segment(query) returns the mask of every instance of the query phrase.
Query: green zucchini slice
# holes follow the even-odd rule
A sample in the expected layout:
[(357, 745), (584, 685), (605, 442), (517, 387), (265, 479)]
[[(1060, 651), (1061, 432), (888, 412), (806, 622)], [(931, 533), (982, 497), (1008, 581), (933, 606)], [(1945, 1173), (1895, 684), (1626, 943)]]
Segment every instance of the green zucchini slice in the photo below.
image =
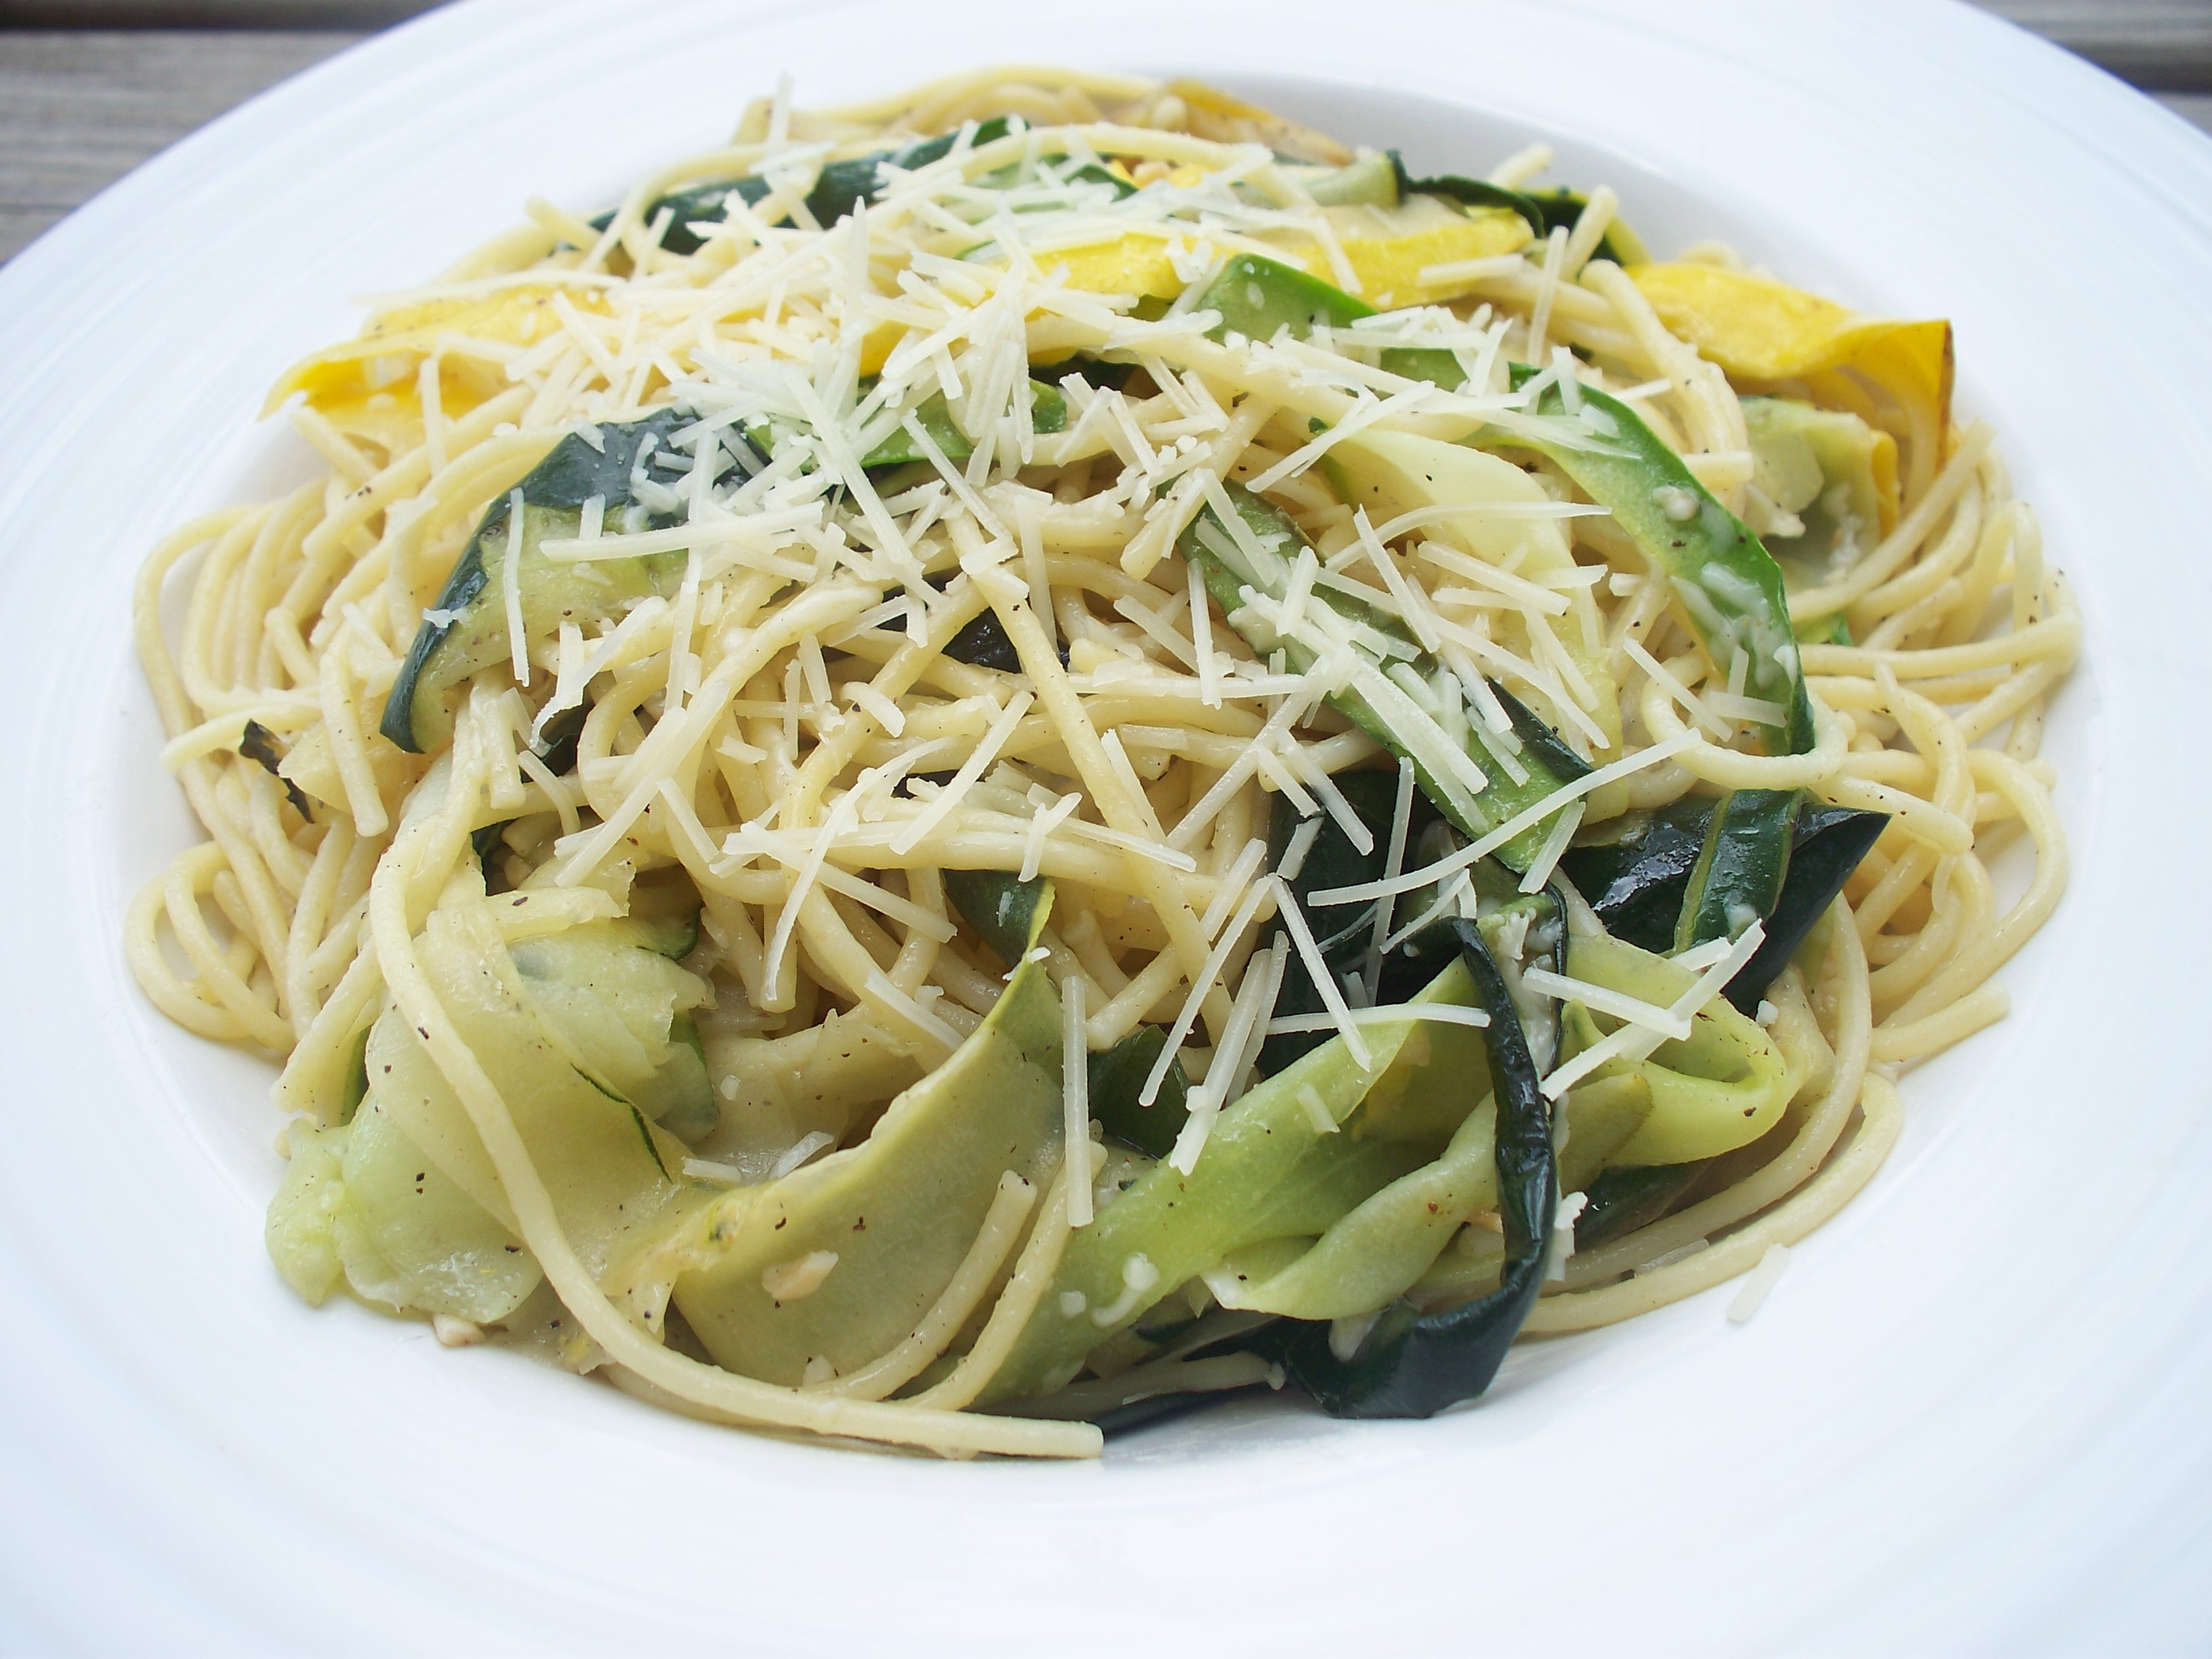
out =
[[(1022, 960), (991, 1013), (944, 1064), (892, 1102), (865, 1139), (769, 1183), (731, 1189), (686, 1211), (630, 1270), (637, 1282), (672, 1283), (674, 1302), (718, 1364), (742, 1374), (795, 1386), (817, 1357), (847, 1372), (876, 1358), (911, 1333), (957, 1270), (1008, 1170), (1036, 1183), (1046, 1180), (1060, 1159), (1063, 1128), (1060, 1006), (1042, 963)], [(1032, 945), (1050, 911), (1049, 887), (1036, 895), (1026, 938)]]
[(1090, 1113), (1109, 1137), (1155, 1159), (1167, 1158), (1179, 1137), (1188, 1116), (1188, 1079), (1179, 1057), (1171, 1061), (1151, 1106), (1141, 1103), (1141, 1090), (1166, 1042), (1166, 1030), (1158, 1025), (1142, 1024), (1110, 1048), (1091, 1054), (1087, 1067)]
[(1291, 1321), (1274, 1328), (1285, 1367), (1332, 1416), (1359, 1418), (1424, 1418), (1486, 1390), (1540, 1291), (1559, 1194), (1551, 1114), (1506, 981), (1475, 923), (1454, 921), (1469, 991), (1491, 1018), (1480, 1035), (1498, 1102), (1493, 1158), (1505, 1250), (1501, 1282), (1491, 1293), (1444, 1311), (1424, 1314), (1401, 1297), (1384, 1309), (1347, 1353), (1341, 1352), (1330, 1326)]
[(1723, 994), (1741, 1012), (1753, 1012), (1767, 988), (1796, 953), (1844, 886), (1847, 880), (1889, 824), (1888, 814), (1810, 803), (1800, 810), (1783, 888), (1767, 916), (1765, 940)]
[(1798, 792), (1744, 789), (1724, 795), (1709, 823), (1705, 840), (1687, 882), (1674, 942), (1677, 952), (1717, 939), (1735, 939), (1772, 913), (1784, 890), (1794, 824), (1801, 798)]
[[(1354, 682), (1327, 700), (1395, 754), (1413, 760), (1423, 793), (1463, 834), (1474, 840), (1558, 791), (1565, 783), (1530, 746), (1519, 757), (1524, 779), (1517, 783), (1470, 738), (1455, 738), (1405, 683), (1409, 678), (1433, 685), (1438, 668), (1398, 622), (1352, 597), (1317, 585), (1310, 599), (1354, 624), (1361, 671)], [(1177, 541), (1178, 552), (1195, 567), (1232, 628), (1262, 653), (1282, 649), (1292, 672), (1308, 672), (1316, 659), (1313, 649), (1297, 640), (1280, 638), (1257, 612), (1247, 594), (1279, 603), (1290, 591), (1294, 559), (1309, 544), (1292, 522), (1264, 500), (1233, 483), (1223, 486), (1243, 523), (1241, 536), (1224, 525), (1211, 506), (1202, 508)], [(1552, 821), (1548, 817), (1524, 830), (1497, 852), (1498, 861), (1521, 872), (1534, 860)], [(1475, 791), (1450, 765), (1446, 745), (1474, 757), (1486, 787)]]
[[(689, 1012), (706, 994), (699, 981), (662, 956), (630, 943), (623, 921), (588, 923), (506, 946), (482, 903), (434, 911), (420, 940), (424, 965), (463, 1038), (495, 1078), (571, 1236), (594, 1266), (605, 1262), (615, 1242), (676, 1195), (667, 1171), (681, 1152), (652, 1122), (678, 1131), (712, 1125), (714, 1103)], [(470, 1121), (415, 1030), (389, 1006), (366, 1036), (367, 1093), (344, 1127), (318, 1133), (301, 1122), (291, 1131), (295, 1162), (269, 1212), (265, 1241), (280, 1272), (309, 1301), (320, 1303), (342, 1277), (357, 1296), (387, 1307), (487, 1322), (507, 1318), (538, 1283), (538, 1265), (516, 1239), (504, 1195)]]
[(1894, 441), (1848, 411), (1823, 410), (1797, 400), (1750, 396), (1741, 400), (1753, 461), (1753, 483), (1774, 507), (1797, 521), (1795, 535), (1786, 524), (1766, 531), (1761, 540), (1778, 561), (1792, 589), (1838, 580), (1878, 544), (1883, 533), (1886, 501), (1893, 513), (1897, 488)]
[(1688, 795), (1656, 811), (1632, 813), (1589, 832), (1563, 854), (1559, 867), (1584, 897), (1612, 937), (1657, 955), (1671, 952), (1689, 877), (1700, 857), (1717, 801), (1712, 796)]
[[(1747, 692), (1776, 706), (1781, 718), (1763, 726), (1771, 753), (1802, 753), (1813, 748), (1815, 736), (1780, 568), (1756, 537), (1716, 500), (1681, 460), (1626, 404), (1592, 388), (1578, 387), (1575, 441), (1552, 442), (1524, 432), (1477, 434), (1475, 441), (1516, 448), (1534, 448), (1560, 467), (1636, 543), (1653, 573), (1669, 580), (1708, 656), (1726, 674), (1741, 652)], [(1559, 388), (1553, 384), (1540, 394), (1537, 413), (1565, 422), (1570, 418)], [(1534, 379), (1538, 371), (1514, 364), (1510, 377), (1516, 389)]]
[[(886, 166), (911, 173), (951, 155), (958, 133), (947, 133), (912, 143), (824, 165), (805, 200), (807, 212), (824, 228), (849, 216), (858, 204), (879, 199), (884, 188), (883, 170)], [(733, 195), (750, 207), (757, 204), (770, 194), (771, 181), (757, 174), (703, 182), (659, 197), (645, 210), (644, 222), (650, 228), (665, 210), (669, 215), (658, 245), (672, 253), (690, 254), (697, 252), (704, 241), (692, 226), (726, 219), (728, 198)], [(1101, 166), (1085, 163), (1065, 174), (1070, 181), (1107, 186), (1117, 200), (1134, 192), (1134, 185)], [(1009, 118), (1001, 116), (979, 123), (972, 134), (970, 148), (993, 143), (1014, 131)], [(986, 187), (1011, 188), (1019, 182), (1024, 170), (1018, 165), (1003, 168), (974, 181)], [(613, 220), (610, 212), (592, 222), (594, 228), (604, 230)]]
[[(671, 457), (662, 447), (670, 435), (695, 419), (689, 410), (675, 405), (629, 423), (600, 425), (597, 447), (575, 432), (563, 437), (517, 487), (524, 506), (515, 580), (526, 633), (533, 641), (552, 635), (564, 621), (586, 624), (618, 614), (647, 596), (672, 594), (687, 567), (684, 551), (580, 563), (553, 563), (538, 550), (544, 541), (576, 536), (586, 501), (599, 499), (609, 532), (665, 527), (681, 520), (672, 504), (650, 505), (639, 498), (670, 489), (691, 467), (689, 457)], [(516, 540), (510, 526), (512, 491), (491, 503), (425, 618), (389, 692), (380, 726), (383, 736), (409, 752), (433, 752), (450, 740), (453, 717), (447, 698), (469, 676), (511, 657), (503, 566)]]
[[(1148, 1169), (1070, 1239), (1050, 1291), (984, 1395), (982, 1404), (1052, 1392), (1073, 1376), (1100, 1343), (1135, 1324), (1162, 1297), (1232, 1253), (1267, 1239), (1318, 1236), (1376, 1190), (1435, 1158), (1484, 1091), (1481, 1033), (1467, 1027), (1411, 1020), (1362, 1026), (1372, 1064), (1362, 1068), (1340, 1039), (1333, 1039), (1248, 1091), (1220, 1113), (1189, 1176), (1164, 1161)], [(1473, 992), (1464, 970), (1455, 963), (1416, 1000), (1466, 1004)], [(1338, 1128), (1324, 1134), (1304, 1096), (1310, 1096)]]

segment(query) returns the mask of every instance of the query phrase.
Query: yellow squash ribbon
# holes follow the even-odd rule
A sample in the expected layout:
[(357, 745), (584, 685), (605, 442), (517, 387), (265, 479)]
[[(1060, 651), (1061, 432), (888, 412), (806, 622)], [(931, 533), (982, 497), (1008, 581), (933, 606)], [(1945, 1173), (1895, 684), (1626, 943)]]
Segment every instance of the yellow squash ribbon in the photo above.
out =
[(1901, 321), (1866, 319), (1832, 301), (1771, 279), (1703, 264), (1662, 263), (1638, 264), (1628, 272), (1668, 329), (1690, 343), (1743, 390), (1785, 391), (1794, 382), (1818, 405), (1848, 410), (1897, 436), (1905, 453), (1904, 497), (1908, 506), (1927, 489), (1942, 462), (1948, 438), (1954, 373), (1951, 326), (1946, 320)]

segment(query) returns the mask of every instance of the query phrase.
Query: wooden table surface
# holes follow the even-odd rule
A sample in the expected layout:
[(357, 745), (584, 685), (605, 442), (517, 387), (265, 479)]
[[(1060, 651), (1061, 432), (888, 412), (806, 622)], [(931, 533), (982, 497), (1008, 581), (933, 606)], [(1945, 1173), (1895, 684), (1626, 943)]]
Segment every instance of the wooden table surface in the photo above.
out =
[[(428, 8), (407, 0), (0, 0), (0, 262), (6, 259), (111, 181), (249, 96), (387, 25)], [(1989, 0), (1990, 8), (2059, 41), (2136, 84), (2201, 126), (2212, 131), (2212, 0)]]

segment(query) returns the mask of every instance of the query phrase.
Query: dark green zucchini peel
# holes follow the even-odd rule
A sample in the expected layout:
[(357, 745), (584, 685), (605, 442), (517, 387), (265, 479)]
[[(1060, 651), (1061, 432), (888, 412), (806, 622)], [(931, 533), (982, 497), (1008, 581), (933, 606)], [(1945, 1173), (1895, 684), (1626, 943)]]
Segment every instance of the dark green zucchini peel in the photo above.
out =
[(1733, 817), (1742, 832), (1730, 854), (1756, 854), (1746, 865), (1762, 885), (1774, 872), (1766, 851), (1777, 822), (1786, 823), (1790, 844), (1771, 897), (1748, 900), (1762, 912), (1765, 939), (1723, 993), (1739, 1012), (1752, 1012), (1889, 823), (1887, 815), (1802, 800), (1783, 805), (1765, 798), (1771, 792), (1735, 792), (1754, 798), (1753, 811), (1731, 813), (1732, 798), (1686, 797), (1603, 843), (1570, 848), (1559, 864), (1613, 937), (1661, 955), (1678, 948), (1680, 928), (1706, 905), (1711, 884), (1700, 890), (1692, 881), (1720, 820)]
[[(503, 597), (491, 578), (509, 543), (510, 491), (491, 502), (421, 626), (388, 694), (380, 727), (384, 737), (409, 752), (428, 752), (447, 741), (453, 717), (445, 698), (464, 678), (510, 654)], [(564, 436), (518, 486), (525, 507), (524, 557), (528, 558), (543, 528), (573, 534), (584, 502), (600, 497), (610, 529), (658, 529), (680, 521), (678, 513), (641, 510), (624, 521), (645, 481), (670, 488), (689, 471), (690, 460), (669, 456), (660, 447), (672, 433), (695, 422), (693, 412), (680, 405), (659, 410), (633, 422), (601, 425), (599, 448), (574, 432)], [(519, 580), (526, 626), (551, 629), (562, 620), (594, 621), (650, 592), (672, 592), (686, 565), (686, 554), (675, 553), (564, 567), (544, 565)]]
[(1590, 775), (1594, 769), (1571, 748), (1562, 738), (1495, 678), (1487, 678), (1487, 684), (1507, 716), (1512, 730), (1531, 753), (1530, 757), (1562, 785)]
[(1018, 650), (994, 611), (985, 610), (955, 633), (943, 647), (943, 654), (962, 663), (1012, 674), (1022, 672)]
[(1506, 1253), (1498, 1288), (1455, 1308), (1425, 1316), (1402, 1299), (1383, 1310), (1348, 1358), (1340, 1358), (1332, 1346), (1329, 1325), (1285, 1320), (1267, 1331), (1286, 1370), (1332, 1416), (1358, 1418), (1425, 1418), (1486, 1389), (1539, 1295), (1559, 1200), (1551, 1114), (1506, 981), (1475, 923), (1457, 918), (1449, 925), (1490, 1021), (1483, 1034), (1497, 1102), (1496, 1163)]
[(1739, 789), (1723, 797), (1708, 824), (1705, 840), (1687, 880), (1673, 945), (1678, 952), (1715, 939), (1739, 938), (1753, 922), (1771, 916), (1781, 896), (1790, 855), (1791, 836), (1801, 797), (1797, 791)]
[[(850, 214), (856, 204), (874, 199), (880, 191), (880, 173), (885, 163), (912, 171), (949, 155), (957, 134), (946, 134), (923, 142), (824, 165), (804, 203), (808, 212), (824, 229)], [(767, 178), (756, 174), (700, 183), (660, 197), (647, 206), (642, 216), (648, 228), (665, 211), (669, 216), (659, 245), (670, 252), (689, 255), (704, 244), (691, 225), (721, 222), (727, 217), (726, 198), (733, 194), (750, 207), (769, 196), (773, 186)], [(979, 125), (972, 143), (979, 145), (1005, 136), (1010, 129), (1006, 118), (1000, 117)], [(613, 222), (611, 211), (591, 222), (594, 229), (604, 230)]]
[(1087, 1067), (1089, 1111), (1109, 1136), (1154, 1158), (1164, 1158), (1171, 1151), (1188, 1118), (1188, 1079), (1179, 1058), (1172, 1060), (1151, 1106), (1140, 1103), (1140, 1091), (1166, 1041), (1167, 1030), (1158, 1025), (1141, 1024), (1112, 1048), (1090, 1055)]
[[(950, 155), (959, 135), (956, 132), (824, 165), (804, 201), (807, 213), (824, 229), (850, 215), (858, 204), (879, 199), (884, 189), (883, 170), (886, 166), (910, 173)], [(643, 222), (650, 228), (665, 211), (668, 216), (658, 245), (678, 255), (694, 253), (704, 244), (692, 225), (720, 222), (727, 216), (727, 198), (733, 194), (750, 207), (771, 193), (770, 180), (756, 174), (696, 184), (659, 198), (644, 210)], [(1107, 185), (1118, 199), (1134, 192), (1134, 186), (1102, 167), (1086, 163), (1066, 175), (1070, 180)], [(1015, 131), (1009, 118), (1001, 116), (979, 123), (972, 134), (971, 149), (994, 142)], [(1020, 169), (1008, 167), (978, 181), (1010, 187)], [(610, 212), (592, 222), (594, 229), (605, 230), (613, 219)]]
[(245, 724), (238, 752), (262, 766), (279, 781), (289, 801), (303, 819), (313, 822), (309, 799), (294, 781), (283, 775), (280, 769), (283, 753), (277, 749), (274, 733), (260, 722), (250, 720)]
[[(1235, 548), (1235, 538), (1211, 505), (1202, 508), (1176, 540), (1179, 553), (1198, 569), (1207, 591), (1233, 628), (1258, 649), (1272, 651), (1278, 645), (1243, 596), (1249, 590), (1279, 601), (1289, 587), (1291, 560), (1309, 544), (1294, 522), (1265, 499), (1231, 482), (1223, 487), (1233, 507), (1260, 546), (1277, 550), (1268, 569), (1243, 571), (1232, 563), (1246, 557)], [(1468, 839), (1477, 839), (1551, 795), (1588, 769), (1554, 733), (1546, 733), (1546, 742), (1525, 744), (1521, 759), (1525, 777), (1516, 783), (1479, 745), (1469, 750), (1486, 781), (1484, 789), (1474, 795), (1458, 791), (1469, 807), (1463, 817), (1448, 806), (1451, 794), (1415, 759), (1421, 789)], [(1396, 619), (1334, 589), (1316, 586), (1311, 602), (1406, 644), (1412, 670), (1426, 680), (1437, 666)], [(1405, 735), (1354, 686), (1328, 696), (1328, 702), (1397, 755), (1411, 758)], [(1498, 850), (1497, 860), (1516, 871), (1527, 869), (1547, 832), (1549, 819), (1534, 823)], [(1309, 647), (1294, 641), (1281, 642), (1293, 672), (1304, 672), (1314, 655)], [(1273, 283), (1279, 273), (1308, 280), (1271, 262), (1253, 260)], [(1563, 753), (1569, 757), (1564, 773), (1553, 769), (1546, 757)], [(1522, 708), (1528, 732), (1543, 725)]]
[[(1389, 152), (1397, 171), (1400, 194), (1428, 194), (1465, 205), (1506, 208), (1521, 215), (1540, 242), (1556, 228), (1572, 229), (1587, 205), (1588, 197), (1569, 188), (1526, 192), (1449, 173), (1412, 179), (1396, 151)], [(1641, 240), (1616, 218), (1599, 241), (1594, 256), (1624, 264), (1639, 264), (1650, 257)]]
[(1407, 195), (1425, 194), (1451, 201), (1465, 207), (1502, 207), (1520, 215), (1540, 240), (1551, 227), (1544, 211), (1534, 198), (1503, 186), (1452, 174), (1432, 175), (1418, 179), (1412, 177), (1398, 151), (1388, 152), (1395, 167), (1401, 199)]
[(1010, 969), (1017, 967), (1026, 951), (1035, 910), (1047, 884), (1040, 878), (1024, 882), (1004, 871), (945, 869), (942, 874), (948, 898), (971, 930), (984, 940)]
[(1740, 1012), (1750, 1012), (1841, 892), (1845, 883), (1890, 823), (1887, 814), (1808, 802), (1797, 815), (1786, 875), (1779, 896), (1766, 919), (1765, 940), (1723, 993)]
[(1656, 811), (1598, 827), (1604, 842), (1571, 847), (1559, 860), (1559, 870), (1573, 883), (1613, 938), (1660, 956), (1671, 952), (1689, 876), (1700, 856), (1717, 800), (1711, 796), (1689, 795)]
[(1575, 1223), (1576, 1250), (1591, 1249), (1659, 1220), (1679, 1206), (1710, 1164), (1709, 1159), (1687, 1164), (1613, 1169), (1604, 1171), (1585, 1189), (1586, 1204)]

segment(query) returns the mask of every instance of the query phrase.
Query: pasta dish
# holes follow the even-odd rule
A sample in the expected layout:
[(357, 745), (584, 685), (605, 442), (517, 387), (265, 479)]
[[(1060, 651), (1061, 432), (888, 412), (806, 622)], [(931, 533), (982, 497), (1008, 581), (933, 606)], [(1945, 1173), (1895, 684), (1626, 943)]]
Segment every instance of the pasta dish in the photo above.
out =
[(2041, 724), (2079, 642), (2078, 614), (1981, 422), (1954, 419), (1950, 325), (1863, 315), (1704, 244), (1656, 258), (1602, 183), (1547, 184), (1544, 146), (1431, 173), (1194, 83), (1029, 68), (978, 70), (872, 104), (816, 113), (757, 100), (727, 147), (663, 167), (596, 219), (546, 200), (427, 287), (376, 301), (363, 333), (294, 366), (269, 399), (318, 459), (312, 483), (184, 526), (148, 559), (134, 621), (175, 772), (207, 834), (136, 897), (126, 947), (147, 995), (184, 1028), (276, 1055), (288, 1170), (266, 1222), (270, 1255), (292, 1289), (429, 1320), (447, 1344), (498, 1340), (703, 1418), (964, 1455), (1093, 1455), (1115, 1428), (1243, 1389), (1295, 1387), (1336, 1416), (1425, 1416), (1483, 1392), (1516, 1338), (1613, 1322), (1745, 1274), (1744, 1316), (1801, 1239), (1865, 1184), (1899, 1133), (1899, 1073), (2005, 1014), (1998, 971), (2052, 910), (2066, 876)]

